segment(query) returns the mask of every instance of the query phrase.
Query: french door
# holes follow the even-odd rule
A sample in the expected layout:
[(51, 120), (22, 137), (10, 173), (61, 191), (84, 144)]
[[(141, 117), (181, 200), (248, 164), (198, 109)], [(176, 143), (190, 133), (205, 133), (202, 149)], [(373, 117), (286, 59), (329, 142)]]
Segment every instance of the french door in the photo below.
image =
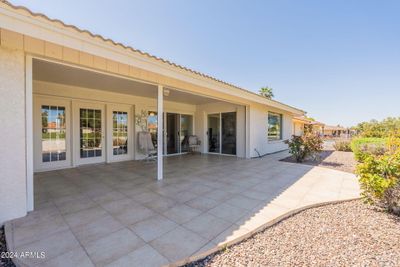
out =
[(71, 166), (71, 156), (70, 141), (71, 129), (70, 124), (71, 120), (70, 105), (71, 107), (70, 101), (66, 100), (56, 99), (41, 97), (35, 97), (34, 110), (34, 170), (56, 169)]
[(223, 113), (208, 114), (207, 118), (208, 128), (207, 134), (208, 136), (208, 153), (214, 153), (232, 155), (236, 155), (236, 112), (226, 112)]
[(108, 161), (115, 161), (128, 160), (133, 159), (132, 128), (132, 117), (131, 106), (118, 104), (119, 105), (113, 105), (109, 104), (107, 107), (107, 132), (108, 154)]
[(74, 102), (74, 131), (75, 153), (74, 164), (79, 165), (81, 164), (98, 163), (105, 161), (105, 122), (104, 106), (103, 104), (79, 102)]

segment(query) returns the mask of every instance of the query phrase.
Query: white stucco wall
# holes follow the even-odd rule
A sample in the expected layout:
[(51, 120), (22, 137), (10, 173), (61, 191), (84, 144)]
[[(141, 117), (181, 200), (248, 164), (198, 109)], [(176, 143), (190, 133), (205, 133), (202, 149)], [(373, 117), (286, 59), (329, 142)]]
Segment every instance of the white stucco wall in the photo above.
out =
[(25, 152), (26, 148), (25, 144), (25, 88), (24, 53), (20, 50), (9, 50), (0, 46), (0, 118), (1, 122), (0, 133), (0, 225), (5, 221), (25, 215), (27, 210), (26, 187), (26, 163)]
[[(293, 115), (274, 109), (265, 106), (255, 105), (251, 105), (250, 108), (250, 157), (257, 157), (258, 154), (255, 149), (262, 155), (279, 151), (284, 150), (288, 148), (284, 141), (290, 139), (292, 132), (292, 121)], [(268, 141), (268, 110), (277, 113), (282, 114), (283, 125), (282, 140), (276, 141)]]

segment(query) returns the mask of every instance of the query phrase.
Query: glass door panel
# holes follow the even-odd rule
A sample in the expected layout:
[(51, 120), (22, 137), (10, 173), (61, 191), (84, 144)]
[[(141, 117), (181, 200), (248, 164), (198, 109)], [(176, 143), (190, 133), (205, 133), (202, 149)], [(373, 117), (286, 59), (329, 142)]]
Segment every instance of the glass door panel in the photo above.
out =
[(208, 152), (215, 153), (220, 153), (220, 114), (218, 113), (216, 114), (209, 114), (208, 117)]
[(131, 116), (132, 106), (128, 105), (118, 104), (107, 104), (106, 112), (107, 112), (105, 128), (107, 128), (106, 135), (106, 139), (102, 139), (107, 141), (103, 145), (107, 145), (107, 150), (102, 152), (107, 154), (107, 162), (112, 162), (117, 161), (128, 160), (133, 159), (132, 132), (132, 118)]
[(64, 106), (55, 106), (41, 105), (42, 139), (42, 162), (49, 162), (66, 161), (66, 109)]
[(180, 117), (180, 135), (179, 133), (180, 141), (180, 147), (181, 153), (184, 152), (188, 152), (189, 150), (189, 136), (194, 134), (193, 133), (193, 117), (194, 116), (190, 115), (181, 114)]
[(166, 140), (167, 154), (174, 154), (179, 152), (179, 114), (171, 113), (167, 113), (166, 118), (166, 130), (167, 128), (166, 135)]
[(67, 100), (44, 97), (34, 97), (33, 102), (33, 147), (34, 159), (33, 166), (35, 171), (53, 169), (71, 166), (71, 154), (70, 141), (71, 137), (70, 130), (70, 117), (71, 119), (70, 108), (71, 102)]
[(157, 112), (151, 111), (148, 112), (147, 125), (147, 129), (148, 131), (151, 135), (151, 137), (154, 147), (157, 148), (157, 137), (158, 131), (157, 133), (158, 121)]
[(98, 109), (92, 109), (80, 108), (80, 158), (87, 158), (102, 157), (102, 110)]
[(119, 111), (113, 111), (112, 118), (112, 123), (113, 127), (112, 132), (112, 146), (113, 154), (114, 156), (119, 155), (124, 155), (128, 154), (128, 114), (127, 112)]
[[(105, 148), (105, 120), (104, 105), (95, 103), (77, 102), (73, 102), (75, 118), (76, 118), (74, 123), (75, 127), (74, 132), (75, 153), (74, 164), (78, 165), (104, 162), (106, 157)], [(112, 156), (111, 147), (112, 135), (110, 131), (108, 136), (110, 136), (109, 141), (110, 146), (109, 150)], [(112, 130), (112, 126), (110, 121), (109, 125), (110, 130)]]
[(222, 136), (221, 141), (221, 153), (224, 154), (236, 155), (236, 112), (230, 112), (228, 113), (221, 113), (221, 132)]

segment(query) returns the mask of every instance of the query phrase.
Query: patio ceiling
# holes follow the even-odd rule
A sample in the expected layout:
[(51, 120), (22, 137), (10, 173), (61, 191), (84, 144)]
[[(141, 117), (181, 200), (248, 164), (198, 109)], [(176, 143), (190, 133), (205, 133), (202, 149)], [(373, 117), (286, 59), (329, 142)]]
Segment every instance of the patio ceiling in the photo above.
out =
[[(157, 98), (157, 86), (150, 84), (122, 78), (93, 71), (73, 67), (66, 65), (34, 59), (33, 64), (33, 80), (47, 82), (62, 84), (99, 90), (110, 91), (117, 93), (134, 95), (144, 97)], [(164, 96), (164, 101), (181, 102), (195, 105), (199, 105), (219, 101), (215, 99), (192, 94), (168, 88), (170, 94)]]

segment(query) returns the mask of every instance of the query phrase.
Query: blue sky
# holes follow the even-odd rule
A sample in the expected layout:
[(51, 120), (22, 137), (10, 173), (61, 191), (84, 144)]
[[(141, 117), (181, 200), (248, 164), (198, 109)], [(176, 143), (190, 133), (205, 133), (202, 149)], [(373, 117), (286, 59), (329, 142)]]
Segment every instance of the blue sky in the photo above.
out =
[(253, 91), (267, 85), (274, 89), (275, 99), (307, 111), (309, 116), (328, 124), (350, 126), (362, 121), (400, 115), (400, 1), (337, 0), (333, 1), (306, 0), (298, 1), (276, 1), (178, 0), (114, 1), (88, 0), (82, 1), (26, 0), (15, 0), (11, 3), (21, 5), (93, 32), (229, 82)]

